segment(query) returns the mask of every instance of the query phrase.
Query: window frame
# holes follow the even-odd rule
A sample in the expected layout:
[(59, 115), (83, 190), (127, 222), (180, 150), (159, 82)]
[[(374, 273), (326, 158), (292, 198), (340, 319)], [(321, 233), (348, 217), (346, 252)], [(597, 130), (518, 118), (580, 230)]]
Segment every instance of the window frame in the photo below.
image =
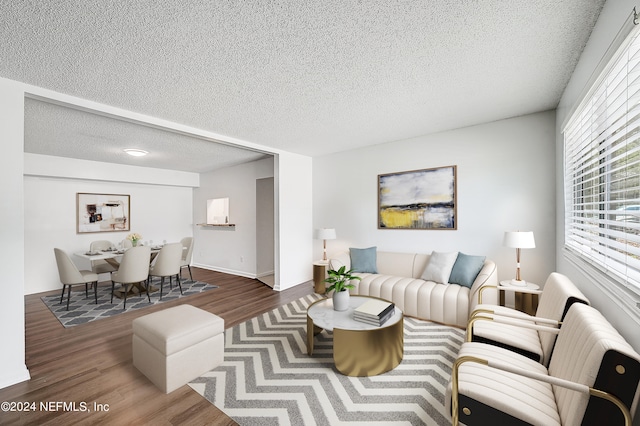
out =
[[(631, 142), (640, 141), (640, 118), (629, 121), (629, 98), (637, 97), (640, 90), (629, 90), (630, 82), (640, 82), (640, 35), (635, 11), (616, 38), (617, 43), (609, 48), (598, 67), (599, 71), (591, 79), (581, 100), (569, 115), (562, 129), (563, 151), (564, 227), (564, 241), (563, 256), (570, 262), (593, 278), (595, 283), (620, 304), (626, 312), (640, 320), (640, 214), (637, 224), (623, 224), (618, 221), (619, 211), (628, 212), (617, 205), (625, 205), (628, 187), (621, 183), (623, 199), (617, 201), (614, 187), (619, 184), (613, 179), (618, 173), (624, 181), (631, 164), (637, 167), (637, 188), (640, 192), (640, 159), (629, 164), (625, 160), (631, 156), (625, 152), (623, 159), (618, 152), (621, 145), (625, 151), (629, 147), (629, 123), (637, 127), (631, 127), (634, 132)], [(609, 114), (611, 109), (617, 114), (621, 113), (615, 107), (611, 108), (610, 101), (617, 103), (624, 99), (625, 109), (621, 116), (627, 120), (623, 126), (615, 125), (618, 116)], [(633, 69), (639, 77), (634, 78), (628, 70), (629, 53), (637, 49)], [(611, 75), (620, 65), (621, 61), (626, 61), (624, 73)], [(623, 95), (612, 96), (619, 87), (624, 80)], [(640, 205), (640, 195), (627, 205), (632, 206)], [(622, 128), (622, 135), (615, 135), (612, 129)], [(640, 157), (640, 144), (632, 150)], [(608, 87), (606, 94), (602, 97), (603, 87)]]

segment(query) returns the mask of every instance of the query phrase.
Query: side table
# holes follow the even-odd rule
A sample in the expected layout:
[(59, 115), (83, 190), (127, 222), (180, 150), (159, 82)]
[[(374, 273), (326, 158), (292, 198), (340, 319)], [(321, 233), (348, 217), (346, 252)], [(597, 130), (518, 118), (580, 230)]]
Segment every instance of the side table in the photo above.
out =
[(500, 305), (505, 306), (505, 291), (510, 291), (514, 292), (515, 300), (515, 309), (534, 316), (538, 305), (538, 295), (541, 293), (539, 285), (527, 282), (525, 286), (520, 286), (512, 285), (510, 280), (500, 281), (498, 288), (500, 296)]
[(313, 275), (314, 289), (315, 293), (322, 294), (326, 294), (326, 287), (325, 283), (328, 261), (323, 260), (313, 262)]

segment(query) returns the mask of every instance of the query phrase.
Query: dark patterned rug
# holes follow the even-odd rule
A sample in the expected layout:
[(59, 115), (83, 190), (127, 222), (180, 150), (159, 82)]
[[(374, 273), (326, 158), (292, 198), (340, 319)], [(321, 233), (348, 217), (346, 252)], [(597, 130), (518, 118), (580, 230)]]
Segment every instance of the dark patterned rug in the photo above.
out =
[(306, 307), (320, 296), (310, 295), (226, 330), (224, 362), (220, 366), (189, 383), (192, 388), (242, 426), (365, 425), (450, 425), (451, 421), (444, 408), (445, 391), (451, 374), (451, 369), (464, 338), (464, 330), (406, 317), (404, 319), (404, 356), (400, 365), (385, 374), (368, 377), (350, 377), (340, 374), (334, 366), (332, 333), (325, 331), (315, 337), (314, 355), (307, 355), (306, 340)]
[(218, 288), (217, 286), (193, 280), (181, 280), (183, 294), (181, 295), (179, 288), (174, 279), (172, 290), (166, 278), (164, 284), (162, 301), (159, 298), (160, 278), (153, 278), (152, 287), (157, 287), (158, 291), (151, 293), (151, 302), (150, 304), (146, 293), (127, 296), (126, 311), (123, 307), (125, 302), (115, 296), (111, 304), (111, 283), (98, 285), (98, 304), (95, 303), (94, 291), (91, 287), (86, 298), (84, 288), (81, 284), (75, 287), (76, 291), (71, 291), (71, 298), (68, 312), (66, 308), (67, 294), (66, 291), (62, 303), (60, 303), (60, 293), (52, 296), (42, 296), (42, 300), (64, 327), (70, 327), (105, 318), (162, 303), (174, 300)]

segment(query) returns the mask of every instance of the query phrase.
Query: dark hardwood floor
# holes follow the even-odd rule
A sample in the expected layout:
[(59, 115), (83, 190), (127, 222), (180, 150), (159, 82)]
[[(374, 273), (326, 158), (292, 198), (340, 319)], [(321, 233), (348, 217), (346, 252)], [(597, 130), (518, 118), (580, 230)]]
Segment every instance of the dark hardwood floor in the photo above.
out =
[[(229, 328), (244, 321), (313, 292), (313, 284), (309, 282), (278, 293), (256, 280), (201, 269), (193, 268), (194, 279), (217, 285), (221, 288), (160, 305), (65, 329), (39, 298), (44, 294), (25, 296), (26, 325), (26, 363), (32, 379), (0, 390), (0, 402), (9, 402), (21, 411), (0, 411), (0, 425), (85, 424), (224, 425), (235, 425), (236, 423), (186, 385), (167, 395), (158, 389), (132, 365), (132, 320), (140, 316), (175, 305), (187, 303), (216, 314), (225, 320), (225, 328)], [(94, 403), (103, 408), (94, 412)], [(74, 402), (77, 411), (71, 411)]]

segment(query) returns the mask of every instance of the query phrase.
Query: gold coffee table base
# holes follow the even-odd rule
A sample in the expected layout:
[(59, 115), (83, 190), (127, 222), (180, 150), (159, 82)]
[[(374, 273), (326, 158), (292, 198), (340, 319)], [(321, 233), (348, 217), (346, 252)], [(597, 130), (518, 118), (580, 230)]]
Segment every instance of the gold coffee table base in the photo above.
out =
[(337, 370), (348, 376), (372, 376), (387, 372), (399, 365), (403, 357), (403, 318), (395, 324), (374, 330), (350, 330), (334, 329), (334, 360)]

